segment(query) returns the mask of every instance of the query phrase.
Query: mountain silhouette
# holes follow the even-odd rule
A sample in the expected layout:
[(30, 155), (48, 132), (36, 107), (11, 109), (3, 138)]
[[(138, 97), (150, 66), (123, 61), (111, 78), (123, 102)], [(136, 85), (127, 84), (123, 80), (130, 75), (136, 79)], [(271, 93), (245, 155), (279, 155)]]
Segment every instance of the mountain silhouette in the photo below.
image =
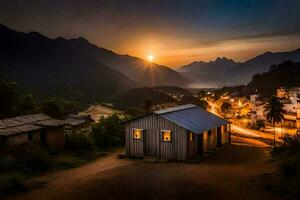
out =
[(195, 81), (209, 82), (211, 81), (226, 82), (228, 77), (226, 73), (235, 67), (241, 63), (239, 63), (234, 61), (234, 60), (226, 58), (227, 57), (217, 57), (215, 61), (205, 62), (202, 61), (196, 62), (191, 63), (180, 68), (178, 70), (181, 74)]
[(63, 44), (68, 47), (99, 62), (103, 63), (112, 68), (120, 72), (135, 82), (140, 86), (157, 86), (161, 85), (172, 86), (178, 86), (185, 87), (190, 81), (186, 78), (185, 78), (175, 71), (165, 66), (159, 65), (154, 63), (150, 63), (142, 59), (135, 57), (127, 55), (120, 55), (115, 53), (111, 51), (97, 46), (91, 43), (85, 39), (81, 37), (74, 39), (70, 39), (68, 40), (60, 37), (55, 40), (59, 43)]
[(269, 70), (270, 66), (279, 64), (286, 60), (290, 60), (296, 62), (300, 62), (300, 49), (288, 52), (275, 52), (277, 53), (267, 52), (257, 56), (246, 61), (242, 63), (236, 62), (231, 59), (223, 58), (218, 57), (215, 61), (207, 62), (200, 61), (198, 62), (194, 62), (188, 65), (183, 66), (177, 70), (181, 73), (181, 74), (192, 79), (197, 82), (197, 81), (206, 82), (204, 81), (218, 83), (219, 85), (223, 85), (227, 84), (232, 85), (246, 84), (250, 81), (253, 75), (260, 73), (266, 72)]
[(0, 24), (0, 76), (6, 79), (16, 81), (25, 86), (33, 90), (37, 90), (71, 99), (89, 103), (100, 100), (104, 100), (114, 95), (133, 87), (136, 83), (129, 79), (121, 73), (111, 68), (104, 64), (63, 45), (55, 40), (50, 39), (36, 32), (24, 33), (12, 30)]

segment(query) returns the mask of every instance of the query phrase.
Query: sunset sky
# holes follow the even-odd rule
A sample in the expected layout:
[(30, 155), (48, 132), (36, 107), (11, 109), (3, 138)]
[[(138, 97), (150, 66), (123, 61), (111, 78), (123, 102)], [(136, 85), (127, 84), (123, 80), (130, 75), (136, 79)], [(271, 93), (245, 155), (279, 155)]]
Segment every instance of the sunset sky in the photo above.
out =
[(97, 45), (114, 51), (121, 54), (128, 54), (146, 59), (150, 54), (154, 56), (154, 62), (172, 67), (177, 67), (195, 61), (201, 60), (206, 61), (213, 60), (219, 56), (225, 56), (238, 61), (243, 61), (266, 51), (286, 51), (300, 48), (300, 0), (189, 0), (176, 0), (172, 1), (156, 0), (143, 1), (139, 0), (47, 0), (0, 0), (0, 23), (20, 31), (37, 31), (51, 38), (62, 36), (66, 38), (70, 38), (82, 36)]

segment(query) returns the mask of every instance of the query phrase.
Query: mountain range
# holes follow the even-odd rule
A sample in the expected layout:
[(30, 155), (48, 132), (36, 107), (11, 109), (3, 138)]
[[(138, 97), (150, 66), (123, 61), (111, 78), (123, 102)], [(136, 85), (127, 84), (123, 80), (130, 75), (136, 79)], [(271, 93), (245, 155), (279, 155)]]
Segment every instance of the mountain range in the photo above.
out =
[(226, 58), (227, 57), (219, 57), (214, 61), (206, 62), (202, 61), (196, 62), (191, 63), (180, 68), (178, 70), (182, 75), (187, 77), (197, 82), (198, 81), (205, 82), (216, 81), (224, 83), (222, 82), (227, 82), (228, 77), (227, 73), (232, 69), (240, 64), (239, 62), (235, 62), (234, 60)]
[(36, 32), (25, 33), (14, 31), (0, 24), (0, 78), (18, 82), (23, 86), (32, 90), (30, 91), (41, 91), (50, 95), (61, 96), (65, 98), (79, 101), (89, 103), (106, 100), (131, 88), (140, 86), (167, 85), (179, 85), (184, 86), (188, 83), (188, 79), (184, 78), (176, 72), (164, 66), (149, 63), (141, 59), (125, 55), (119, 55), (111, 51), (96, 46), (82, 38), (67, 40), (63, 38), (51, 39), (44, 36)]
[(85, 39), (81, 37), (75, 39), (71, 39), (67, 40), (63, 38), (59, 37), (55, 41), (68, 47), (75, 51), (92, 59), (102, 63), (123, 74), (132, 80), (140, 86), (177, 86), (186, 87), (189, 82), (188, 78), (185, 78), (178, 73), (165, 66), (160, 65), (153, 63), (151, 63), (139, 58), (127, 55), (120, 55), (113, 52), (97, 46), (91, 43)]
[(267, 52), (257, 56), (244, 62), (240, 63), (224, 57), (222, 58), (218, 58), (214, 61), (208, 62), (198, 61), (200, 62), (194, 62), (184, 66), (180, 67), (178, 70), (181, 74), (197, 82), (214, 82), (220, 85), (233, 85), (244, 84), (248, 83), (251, 79), (253, 75), (269, 71), (270, 66), (279, 64), (286, 60), (290, 60), (296, 62), (300, 61), (300, 48), (292, 51), (286, 52), (275, 52), (277, 53)]

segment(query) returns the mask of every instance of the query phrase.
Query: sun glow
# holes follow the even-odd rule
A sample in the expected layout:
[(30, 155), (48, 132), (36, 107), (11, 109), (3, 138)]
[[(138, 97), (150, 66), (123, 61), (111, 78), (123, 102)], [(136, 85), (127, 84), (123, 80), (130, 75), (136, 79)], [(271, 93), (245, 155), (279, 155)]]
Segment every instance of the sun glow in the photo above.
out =
[(149, 54), (147, 58), (149, 62), (153, 62), (154, 58), (154, 55), (150, 54)]

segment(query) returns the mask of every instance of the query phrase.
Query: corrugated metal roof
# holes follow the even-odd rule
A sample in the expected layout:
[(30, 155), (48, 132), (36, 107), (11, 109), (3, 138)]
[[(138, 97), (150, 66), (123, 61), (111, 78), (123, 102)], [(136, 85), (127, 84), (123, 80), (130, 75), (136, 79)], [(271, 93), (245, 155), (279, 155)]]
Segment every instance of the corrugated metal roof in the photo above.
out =
[(189, 108), (182, 109), (176, 110), (176, 106), (173, 111), (169, 112), (162, 112), (161, 114), (156, 113), (157, 114), (161, 117), (170, 121), (182, 127), (195, 133), (200, 134), (204, 132), (202, 131), (207, 131), (223, 125), (225, 125), (229, 123), (228, 121), (221, 118), (199, 107), (195, 106), (190, 106), (193, 104), (189, 104)]
[(159, 115), (162, 114), (166, 113), (175, 112), (181, 110), (192, 108), (197, 107), (196, 105), (192, 104), (185, 104), (187, 105), (178, 106), (164, 109), (156, 111), (154, 113)]
[(15, 134), (37, 130), (42, 128), (46, 126), (58, 127), (67, 124), (67, 122), (60, 120), (54, 119), (44, 114), (34, 114), (32, 115), (25, 115), (12, 118), (8, 118), (6, 119), (0, 120), (0, 135), (5, 136), (9, 136)]

